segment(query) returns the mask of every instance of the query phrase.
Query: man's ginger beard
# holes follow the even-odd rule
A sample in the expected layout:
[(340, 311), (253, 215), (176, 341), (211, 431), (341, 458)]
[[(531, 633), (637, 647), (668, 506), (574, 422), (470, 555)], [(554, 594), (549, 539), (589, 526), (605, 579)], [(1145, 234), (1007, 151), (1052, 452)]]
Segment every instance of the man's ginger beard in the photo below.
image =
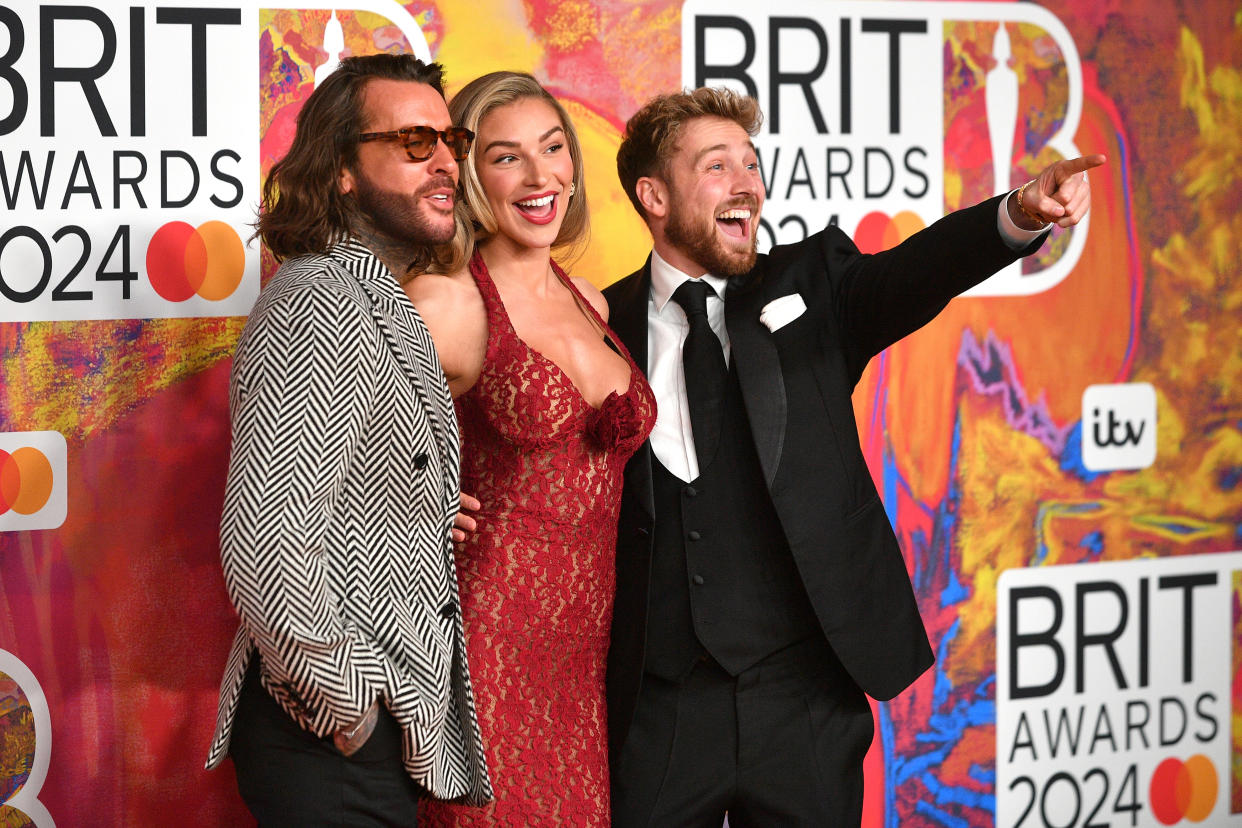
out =
[[(714, 275), (730, 278), (742, 276), (754, 267), (757, 257), (757, 235), (752, 237), (748, 248), (742, 251), (726, 247), (719, 238), (714, 213), (706, 217), (694, 215), (691, 211), (678, 206), (681, 202), (675, 190), (670, 186), (670, 212), (664, 231), (665, 237), (670, 244), (708, 272)], [(742, 197), (720, 209), (750, 209), (754, 215), (758, 208), (754, 199)]]

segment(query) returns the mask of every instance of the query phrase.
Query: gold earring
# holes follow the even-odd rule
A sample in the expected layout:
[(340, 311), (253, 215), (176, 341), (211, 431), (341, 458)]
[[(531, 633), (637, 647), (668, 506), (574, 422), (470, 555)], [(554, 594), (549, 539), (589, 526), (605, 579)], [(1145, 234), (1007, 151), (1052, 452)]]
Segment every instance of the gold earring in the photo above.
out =
[(573, 197), (576, 191), (576, 183), (572, 181), (571, 182), (568, 189), (568, 197)]

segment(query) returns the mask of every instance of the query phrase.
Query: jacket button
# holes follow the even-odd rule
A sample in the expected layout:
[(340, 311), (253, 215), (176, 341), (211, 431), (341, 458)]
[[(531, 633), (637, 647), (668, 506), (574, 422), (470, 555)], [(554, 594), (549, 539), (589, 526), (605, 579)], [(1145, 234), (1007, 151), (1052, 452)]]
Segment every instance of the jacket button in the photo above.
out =
[(457, 605), (455, 601), (450, 601), (440, 608), (440, 615), (446, 619), (452, 618), (457, 613)]
[(693, 486), (687, 486), (683, 489), (686, 496), (690, 497), (694, 497), (698, 495), (698, 490)]
[(701, 539), (701, 534), (697, 530), (693, 530), (688, 533), (687, 537), (691, 541), (697, 541)]
[(692, 578), (693, 583), (697, 586), (701, 586), (705, 583), (705, 579), (699, 574), (695, 574)]
[(415, 469), (420, 470), (424, 469), (429, 464), (429, 456), (423, 452), (419, 452), (413, 459)]

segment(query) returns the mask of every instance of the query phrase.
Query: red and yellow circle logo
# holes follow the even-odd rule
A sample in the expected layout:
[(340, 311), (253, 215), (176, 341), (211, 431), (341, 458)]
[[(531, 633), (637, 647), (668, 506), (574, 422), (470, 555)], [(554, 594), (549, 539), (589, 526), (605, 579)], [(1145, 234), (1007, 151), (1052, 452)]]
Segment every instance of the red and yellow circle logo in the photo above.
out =
[(858, 249), (864, 253), (875, 253), (890, 249), (925, 227), (923, 220), (916, 214), (910, 211), (903, 211), (891, 217), (881, 211), (874, 211), (864, 216), (859, 223), (853, 237)]
[(1199, 823), (1209, 816), (1216, 803), (1218, 792), (1218, 779), (1215, 767), (1206, 756), (1198, 754), (1183, 762), (1175, 758), (1168, 758), (1159, 764), (1153, 774), (1150, 785), (1150, 800), (1153, 813), (1162, 825), (1172, 825), (1184, 819)]
[(174, 221), (161, 226), (153, 236), (147, 249), (146, 268), (151, 285), (160, 296), (171, 302), (182, 302), (196, 295), (208, 300), (218, 301), (231, 296), (241, 282), (245, 266), (245, 257), (242, 241), (232, 227), (222, 221), (208, 221), (196, 228), (184, 222)]
[(53, 476), (52, 467), (47, 457), (40, 451), (31, 447), (22, 447), (10, 452), (0, 449), (0, 516), (11, 510), (20, 515), (31, 515), (39, 511), (48, 501), (53, 491)]

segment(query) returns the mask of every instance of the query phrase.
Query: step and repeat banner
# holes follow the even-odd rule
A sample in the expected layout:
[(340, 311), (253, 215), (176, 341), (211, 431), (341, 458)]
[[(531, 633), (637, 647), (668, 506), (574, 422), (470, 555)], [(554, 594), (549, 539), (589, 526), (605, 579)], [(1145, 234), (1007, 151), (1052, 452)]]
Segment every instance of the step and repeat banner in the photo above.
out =
[(614, 178), (622, 124), (648, 97), (689, 85), (725, 84), (758, 97), (767, 117), (756, 140), (767, 196), (761, 245), (794, 241), (836, 222), (866, 250), (885, 249), (950, 211), (1020, 185), (1053, 159), (1104, 151), (1110, 163), (1091, 172), (1094, 206), (1089, 222), (1054, 234), (1039, 254), (995, 276), (872, 362), (853, 399), (867, 458), (904, 551), (938, 657), (935, 667), (897, 700), (876, 706), (877, 737), (867, 761), (866, 826), (1079, 828), (1242, 824), (1242, 543), (1242, 58), (1242, 8), (1235, 2), (940, 2), (936, 0), (430, 0), (119, 2), (97, 6), (18, 0), (0, 6), (0, 778), (0, 826), (249, 825), (229, 767), (203, 772), (221, 670), (236, 621), (222, 583), (216, 542), (228, 448), (227, 387), (230, 354), (272, 261), (250, 238), (263, 175), (289, 146), (301, 102), (343, 55), (405, 50), (446, 64), (450, 93), (487, 70), (530, 70), (565, 104), (582, 136), (593, 218), (592, 244), (571, 269), (602, 287), (641, 265), (649, 239)]

